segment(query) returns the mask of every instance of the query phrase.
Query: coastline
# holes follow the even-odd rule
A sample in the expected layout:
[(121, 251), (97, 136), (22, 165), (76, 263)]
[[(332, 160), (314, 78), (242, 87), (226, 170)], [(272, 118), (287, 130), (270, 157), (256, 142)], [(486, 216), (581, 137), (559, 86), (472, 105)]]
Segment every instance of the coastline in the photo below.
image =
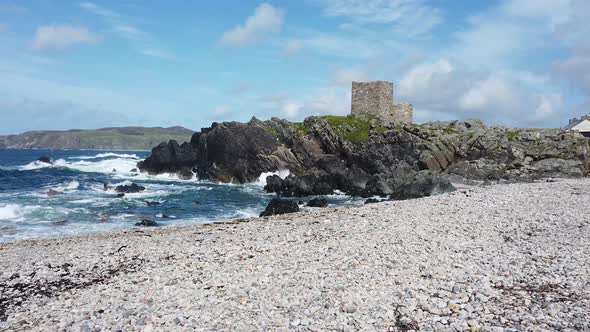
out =
[(6, 321), (0, 316), (0, 329), (57, 330), (129, 329), (268, 330), (320, 331), (327, 330), (386, 330), (390, 328), (485, 330), (489, 328), (548, 329), (589, 329), (590, 319), (584, 314), (590, 311), (590, 228), (587, 204), (590, 193), (590, 178), (461, 188), (454, 192), (413, 200), (397, 201), (208, 224), (29, 240), (0, 243), (1, 293), (0, 312), (5, 309)]
[(113, 152), (149, 152), (152, 150), (137, 150), (131, 149), (131, 150), (109, 149), (78, 149), (56, 148), (34, 148), (12, 147), (3, 147), (5, 148), (0, 148), (0, 150), (47, 150), (68, 151), (93, 151), (102, 152), (106, 151)]

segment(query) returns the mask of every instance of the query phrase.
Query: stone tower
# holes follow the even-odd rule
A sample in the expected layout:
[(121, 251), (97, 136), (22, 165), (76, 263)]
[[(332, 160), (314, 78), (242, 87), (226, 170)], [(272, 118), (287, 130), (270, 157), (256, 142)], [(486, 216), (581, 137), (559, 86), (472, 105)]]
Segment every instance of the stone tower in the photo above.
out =
[(407, 103), (393, 104), (393, 83), (385, 81), (373, 81), (371, 82), (352, 82), (352, 89), (351, 112), (353, 115), (364, 114), (372, 115), (378, 118), (385, 124), (413, 123), (413, 106)]

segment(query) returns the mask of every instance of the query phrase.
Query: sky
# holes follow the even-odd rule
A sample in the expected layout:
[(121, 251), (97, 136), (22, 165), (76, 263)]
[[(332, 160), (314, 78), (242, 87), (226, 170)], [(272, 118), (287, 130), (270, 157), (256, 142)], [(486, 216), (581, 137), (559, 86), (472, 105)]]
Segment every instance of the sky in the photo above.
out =
[(480, 118), (489, 124), (524, 127), (561, 127), (572, 117), (590, 113), (590, 8), (590, 0), (498, 0), (494, 1), (396, 0), (314, 0), (272, 1), (96, 0), (92, 2), (63, 0), (0, 0), (0, 134), (12, 134), (30, 130), (89, 128), (135, 125), (148, 126), (182, 126), (197, 130), (216, 121), (247, 121), (253, 116), (263, 119), (278, 117), (298, 122), (310, 115), (344, 115), (349, 114), (351, 81), (385, 80), (394, 82), (394, 101), (414, 104), (416, 122), (473, 118)]

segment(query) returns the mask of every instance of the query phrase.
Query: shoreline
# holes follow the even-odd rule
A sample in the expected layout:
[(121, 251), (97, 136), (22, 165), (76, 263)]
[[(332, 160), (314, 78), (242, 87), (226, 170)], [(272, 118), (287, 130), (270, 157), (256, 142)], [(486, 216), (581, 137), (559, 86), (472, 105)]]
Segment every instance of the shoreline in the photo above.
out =
[(590, 178), (529, 183), (502, 184), (483, 187), (461, 188), (453, 192), (419, 199), (323, 209), (269, 217), (243, 219), (216, 223), (15, 241), (0, 243), (0, 295), (0, 329), (54, 330), (133, 329), (261, 330), (292, 331), (416, 329), (429, 330), (450, 329), (484, 331), (496, 328), (584, 330), (590, 328), (590, 319), (584, 314), (590, 311), (590, 213), (586, 211), (590, 190)]
[(55, 148), (18, 148), (7, 147), (3, 148), (0, 148), (0, 150), (47, 150), (68, 151), (93, 151), (102, 152), (106, 151), (113, 152), (151, 152), (151, 150), (135, 150), (131, 149), (131, 150), (109, 149), (77, 149)]

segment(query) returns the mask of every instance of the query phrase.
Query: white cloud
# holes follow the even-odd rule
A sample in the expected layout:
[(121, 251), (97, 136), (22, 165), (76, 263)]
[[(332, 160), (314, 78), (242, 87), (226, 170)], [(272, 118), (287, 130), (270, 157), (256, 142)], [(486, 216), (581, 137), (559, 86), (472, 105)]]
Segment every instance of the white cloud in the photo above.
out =
[(280, 31), (284, 22), (285, 12), (284, 10), (273, 6), (269, 4), (263, 3), (256, 8), (254, 15), (250, 16), (243, 25), (238, 26), (231, 30), (225, 32), (220, 40), (222, 45), (237, 47), (243, 47), (252, 45), (266, 38), (270, 35)]
[(333, 84), (339, 85), (343, 85), (350, 88), (352, 81), (369, 81), (369, 76), (366, 70), (362, 68), (356, 67), (352, 68), (345, 68), (339, 69), (335, 72), (333, 80), (332, 79)]
[(283, 55), (288, 57), (293, 56), (299, 53), (303, 50), (305, 44), (304, 41), (298, 39), (294, 39), (288, 41), (283, 50)]
[(83, 9), (102, 18), (111, 28), (115, 33), (124, 38), (131, 40), (135, 40), (147, 37), (146, 33), (137, 27), (128, 22), (124, 16), (117, 12), (90, 2), (83, 2), (78, 5)]
[(436, 8), (429, 6), (424, 0), (320, 0), (319, 3), (324, 7), (323, 12), (328, 16), (348, 18), (357, 23), (362, 24), (390, 24), (399, 32), (403, 32), (405, 35), (414, 36), (429, 32), (434, 27), (442, 21), (441, 12)]
[(422, 63), (413, 67), (404, 74), (399, 83), (400, 87), (399, 93), (402, 95), (413, 95), (420, 91), (424, 90), (432, 86), (434, 80), (436, 80), (438, 76), (450, 74), (454, 69), (447, 59), (440, 59), (431, 63)]
[(282, 114), (288, 119), (294, 119), (299, 117), (303, 108), (303, 105), (299, 103), (295, 102), (288, 102), (282, 106)]
[(546, 19), (552, 28), (565, 23), (569, 20), (575, 9), (574, 5), (574, 1), (570, 0), (511, 0), (504, 3), (504, 9), (509, 15), (519, 17), (524, 17), (540, 19)]
[(460, 107), (465, 110), (474, 113), (483, 112), (492, 108), (497, 108), (499, 109), (508, 105), (514, 105), (518, 104), (518, 97), (514, 95), (514, 89), (513, 91), (506, 81), (496, 77), (490, 77), (482, 81), (476, 81), (474, 86), (468, 90), (460, 97), (459, 102)]
[(165, 60), (173, 61), (177, 61), (178, 59), (175, 55), (162, 50), (157, 49), (153, 48), (147, 48), (139, 50), (141, 51), (139, 52), (144, 55), (148, 56)]
[(94, 44), (101, 41), (101, 37), (94, 33), (90, 32), (87, 28), (68, 25), (52, 25), (48, 26), (42, 26), (37, 29), (31, 48), (36, 51), (59, 51), (81, 44)]
[(211, 113), (209, 117), (213, 120), (222, 120), (235, 113), (234, 112), (233, 110), (230, 106), (224, 105), (215, 108)]

